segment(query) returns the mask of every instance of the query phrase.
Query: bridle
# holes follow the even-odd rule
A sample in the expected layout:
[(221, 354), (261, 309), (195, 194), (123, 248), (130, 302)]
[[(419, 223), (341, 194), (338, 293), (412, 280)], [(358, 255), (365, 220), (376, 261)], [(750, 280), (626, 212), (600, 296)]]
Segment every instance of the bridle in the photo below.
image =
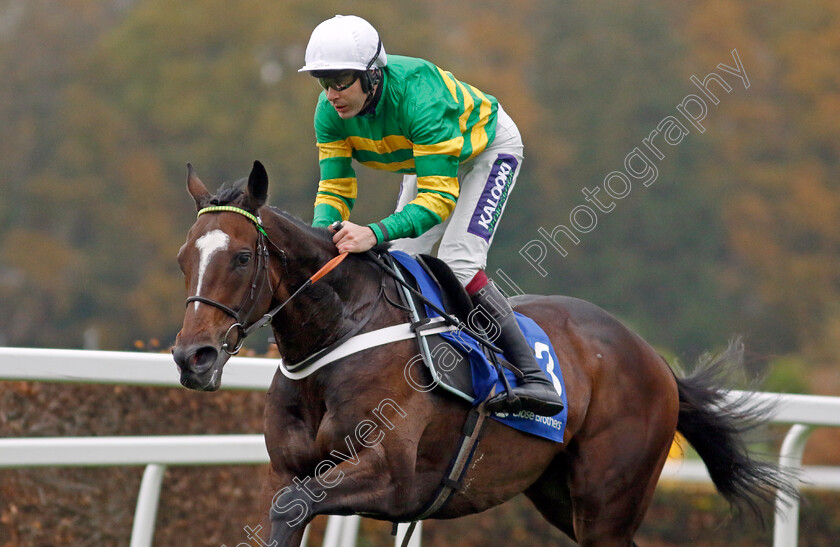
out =
[[(269, 260), (268, 243), (279, 252), (281, 258), (285, 260), (285, 252), (271, 240), (263, 226), (260, 218), (245, 210), (234, 206), (210, 206), (199, 210), (197, 216), (207, 213), (233, 212), (244, 216), (253, 223), (258, 233), (255, 253), (257, 260), (250, 288), (239, 307), (235, 310), (217, 301), (197, 295), (188, 297), (185, 303), (199, 302), (215, 307), (233, 318), (235, 322), (229, 327), (222, 341), (221, 349), (230, 355), (236, 355), (241, 349), (246, 337), (256, 330), (271, 322), (276, 314), (280, 312), (284, 306), (309, 286), (324, 276), (344, 260), (348, 253), (342, 253), (331, 259), (296, 290), (284, 301), (247, 327), (245, 325), (245, 320), (251, 313), (266, 285), (270, 285), (268, 268)], [(251, 306), (245, 314), (241, 313), (248, 300), (252, 301)], [(231, 343), (230, 337), (235, 332), (237, 336), (235, 343)], [(266, 275), (260, 276), (261, 269)]]
[[(253, 332), (255, 323), (246, 328), (244, 324), (247, 317), (253, 310), (266, 285), (269, 285), (268, 273), (269, 255), (267, 243), (277, 247), (269, 238), (259, 218), (244, 209), (231, 206), (211, 206), (199, 210), (197, 217), (207, 213), (233, 212), (244, 216), (253, 223), (257, 230), (258, 235), (255, 249), (256, 263), (253, 277), (250, 284), (250, 289), (237, 309), (232, 308), (215, 300), (198, 295), (187, 297), (186, 302), (187, 306), (193, 302), (197, 302), (213, 306), (233, 318), (235, 322), (228, 329), (222, 341), (222, 349), (230, 355), (234, 355), (239, 352), (247, 335)], [(231, 344), (230, 338), (234, 331), (237, 335), (236, 342)], [(250, 299), (251, 304), (246, 313), (241, 313)], [(261, 270), (266, 275), (260, 276)], [(264, 321), (260, 326), (268, 322)]]

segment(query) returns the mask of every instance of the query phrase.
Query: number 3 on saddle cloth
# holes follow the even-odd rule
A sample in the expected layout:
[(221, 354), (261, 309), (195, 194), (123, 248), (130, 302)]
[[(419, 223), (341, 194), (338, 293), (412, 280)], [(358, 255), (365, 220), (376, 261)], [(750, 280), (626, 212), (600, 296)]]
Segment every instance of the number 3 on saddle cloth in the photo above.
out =
[[(454, 330), (422, 338), (428, 342), (425, 349), (421, 341), (421, 351), (428, 351), (427, 356), (418, 355), (407, 364), (405, 374), (407, 380), (417, 389), (428, 391), (438, 386), (476, 405), (484, 400), (494, 387), (497, 393), (504, 391), (504, 386), (498, 374), (498, 370), (490, 361), (483, 346), (462, 330)], [(548, 337), (540, 326), (531, 319), (514, 311), (521, 329), (534, 352), (539, 364), (562, 398), (564, 409), (557, 415), (551, 417), (537, 416), (527, 410), (512, 414), (504, 412), (491, 413), (490, 417), (515, 429), (558, 442), (562, 442), (566, 423), (568, 406), (564, 381), (557, 357)], [(423, 296), (441, 309), (445, 309), (440, 285), (418, 261), (401, 251), (389, 251), (391, 255), (413, 279), (406, 279), (411, 285), (415, 284)], [(428, 385), (413, 367), (424, 362), (429, 366), (433, 382)], [(425, 305), (414, 307), (422, 320), (424, 315), (431, 319), (440, 317), (433, 309)], [(516, 386), (518, 381), (512, 372), (504, 368), (503, 372), (511, 386)], [(463, 290), (459, 285), (455, 290)], [(500, 353), (497, 357), (503, 359)]]

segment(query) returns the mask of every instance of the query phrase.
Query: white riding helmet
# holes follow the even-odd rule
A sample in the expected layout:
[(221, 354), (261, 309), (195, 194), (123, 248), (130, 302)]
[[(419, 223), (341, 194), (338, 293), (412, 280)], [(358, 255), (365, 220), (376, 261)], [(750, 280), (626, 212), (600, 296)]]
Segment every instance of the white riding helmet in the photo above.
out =
[(305, 52), (305, 64), (298, 72), (304, 72), (353, 69), (351, 70), (367, 71), (374, 67), (384, 67), (387, 63), (387, 57), (377, 31), (371, 24), (361, 17), (338, 15), (319, 24), (313, 31)]

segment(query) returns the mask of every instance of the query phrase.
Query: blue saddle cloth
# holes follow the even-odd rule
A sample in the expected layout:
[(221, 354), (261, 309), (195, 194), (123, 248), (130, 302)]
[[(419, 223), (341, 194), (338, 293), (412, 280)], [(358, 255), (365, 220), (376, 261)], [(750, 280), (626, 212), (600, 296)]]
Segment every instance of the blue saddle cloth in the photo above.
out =
[[(490, 417), (518, 430), (557, 442), (562, 442), (567, 418), (567, 401), (565, 385), (557, 357), (548, 337), (540, 326), (531, 319), (514, 311), (518, 322), (526, 338), (534, 350), (537, 361), (562, 397), (564, 408), (560, 413), (552, 417), (537, 416), (530, 412), (524, 411), (512, 414), (502, 412), (490, 414)], [(497, 393), (504, 391), (504, 386), (495, 367), (491, 364), (481, 345), (463, 331), (458, 330), (439, 334), (449, 342), (451, 347), (467, 357), (472, 377), (473, 404), (477, 405), (486, 398), (494, 387)], [(418, 262), (403, 251), (390, 251), (391, 256), (403, 266), (414, 278), (421, 293), (438, 307), (443, 308), (439, 287)], [(516, 377), (508, 369), (502, 369), (511, 386), (519, 385)], [(427, 316), (431, 318), (440, 316), (433, 310), (425, 305)]]

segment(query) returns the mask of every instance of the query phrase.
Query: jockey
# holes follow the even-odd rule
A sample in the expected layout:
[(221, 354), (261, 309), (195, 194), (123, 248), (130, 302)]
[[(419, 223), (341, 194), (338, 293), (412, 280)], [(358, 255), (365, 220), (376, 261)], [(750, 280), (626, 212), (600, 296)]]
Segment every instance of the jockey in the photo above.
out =
[[(540, 368), (512, 312), (510, 304), (484, 272), (488, 251), (509, 195), (513, 189), (523, 158), (523, 145), (516, 125), (492, 96), (458, 80), (430, 62), (420, 59), (386, 54), (377, 30), (364, 19), (354, 16), (336, 16), (315, 27), (305, 52), (305, 66), (299, 70), (317, 78), (324, 90), (320, 95), (314, 119), (321, 177), (315, 202), (313, 226), (326, 228), (337, 221), (345, 221), (332, 238), (340, 252), (363, 252), (384, 241), (393, 241), (392, 248), (414, 255), (431, 252), (433, 245), (439, 241), (438, 257), (449, 265), (474, 302), (498, 324), (496, 343), (525, 377), (514, 391), (525, 410), (552, 417), (563, 409), (561, 398)], [(365, 166), (404, 174), (395, 213), (378, 222), (361, 226), (347, 221), (357, 195), (357, 183), (351, 159)], [(487, 404), (488, 410), (505, 410), (503, 392)]]

